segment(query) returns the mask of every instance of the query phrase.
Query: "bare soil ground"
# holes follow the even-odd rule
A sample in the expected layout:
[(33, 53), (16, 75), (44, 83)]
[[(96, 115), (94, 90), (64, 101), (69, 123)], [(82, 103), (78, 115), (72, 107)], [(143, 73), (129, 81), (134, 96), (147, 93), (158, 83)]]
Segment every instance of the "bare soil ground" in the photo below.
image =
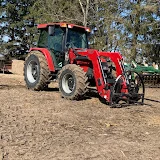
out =
[(12, 74), (4, 74), (0, 73), (0, 160), (84, 160), (150, 160), (160, 160), (160, 88), (152, 88), (146, 89), (146, 96), (145, 105), (141, 106), (130, 106), (122, 108), (113, 108), (101, 103), (97, 97), (92, 97), (88, 99), (80, 101), (69, 101), (61, 98), (57, 88), (54, 87), (57, 85), (51, 84), (49, 91), (35, 92), (26, 89), (23, 77), (23, 61), (14, 61), (13, 66)]

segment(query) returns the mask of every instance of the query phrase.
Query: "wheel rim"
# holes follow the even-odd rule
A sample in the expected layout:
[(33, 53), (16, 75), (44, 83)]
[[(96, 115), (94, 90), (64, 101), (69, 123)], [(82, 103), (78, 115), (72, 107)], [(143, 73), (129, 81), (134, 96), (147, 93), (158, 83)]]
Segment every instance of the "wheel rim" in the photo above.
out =
[(64, 91), (68, 94), (72, 92), (74, 90), (75, 86), (75, 81), (73, 75), (69, 74), (65, 74), (63, 78), (62, 79), (62, 87)]
[(39, 71), (39, 67), (37, 63), (37, 62), (34, 61), (30, 61), (27, 66), (27, 77), (29, 82), (32, 83), (36, 82), (36, 79), (37, 81), (39, 74), (38, 76)]

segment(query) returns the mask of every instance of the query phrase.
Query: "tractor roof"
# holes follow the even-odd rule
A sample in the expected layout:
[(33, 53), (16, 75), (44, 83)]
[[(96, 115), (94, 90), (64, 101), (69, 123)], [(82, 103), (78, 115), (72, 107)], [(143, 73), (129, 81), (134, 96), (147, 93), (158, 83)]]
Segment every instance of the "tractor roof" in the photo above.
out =
[(88, 32), (90, 32), (90, 28), (86, 27), (73, 24), (64, 22), (58, 22), (60, 23), (54, 22), (56, 23), (52, 22), (54, 23), (40, 24), (36, 27), (39, 29), (43, 28), (47, 28), (49, 26), (54, 25), (58, 25), (62, 27), (66, 27), (71, 28), (76, 27), (77, 28), (81, 28), (87, 31)]

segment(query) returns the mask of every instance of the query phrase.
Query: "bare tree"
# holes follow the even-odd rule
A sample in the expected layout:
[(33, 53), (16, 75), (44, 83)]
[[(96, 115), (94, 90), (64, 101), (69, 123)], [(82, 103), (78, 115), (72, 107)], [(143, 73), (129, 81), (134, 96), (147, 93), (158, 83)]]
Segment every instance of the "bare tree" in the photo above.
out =
[(83, 15), (83, 25), (86, 26), (87, 26), (88, 14), (89, 9), (89, 5), (90, 1), (88, 0), (85, 1), (86, 4), (84, 5), (82, 4), (82, 0), (79, 0), (79, 4), (80, 4)]

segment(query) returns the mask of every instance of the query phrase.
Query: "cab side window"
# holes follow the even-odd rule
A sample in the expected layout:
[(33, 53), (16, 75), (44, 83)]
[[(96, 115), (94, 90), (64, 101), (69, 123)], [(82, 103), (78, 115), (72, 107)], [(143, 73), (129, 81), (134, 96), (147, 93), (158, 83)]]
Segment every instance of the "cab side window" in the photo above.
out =
[(62, 47), (63, 39), (64, 31), (59, 27), (55, 27), (54, 34), (53, 36), (49, 36), (48, 43), (50, 49), (61, 52), (62, 51)]
[(38, 47), (46, 48), (47, 47), (48, 37), (48, 30), (46, 29), (42, 29), (40, 35), (38, 43)]

